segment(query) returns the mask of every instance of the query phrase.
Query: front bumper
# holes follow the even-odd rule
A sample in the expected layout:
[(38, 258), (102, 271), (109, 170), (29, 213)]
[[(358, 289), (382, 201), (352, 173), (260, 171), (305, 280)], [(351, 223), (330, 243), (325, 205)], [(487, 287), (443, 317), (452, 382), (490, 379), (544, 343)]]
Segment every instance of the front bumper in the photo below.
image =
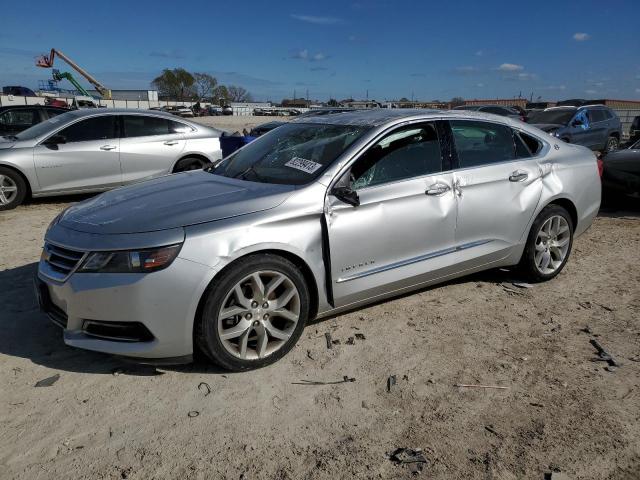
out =
[[(112, 354), (143, 359), (156, 359), (187, 356), (193, 353), (193, 324), (199, 301), (213, 275), (213, 271), (210, 267), (178, 257), (166, 270), (144, 274), (73, 273), (63, 282), (56, 281), (45, 275), (48, 266), (41, 260), (36, 281), (36, 292), (42, 309), (54, 323), (63, 328), (65, 344), (75, 347)], [(137, 334), (147, 331), (150, 335)], [(103, 330), (105, 325), (112, 329)]]

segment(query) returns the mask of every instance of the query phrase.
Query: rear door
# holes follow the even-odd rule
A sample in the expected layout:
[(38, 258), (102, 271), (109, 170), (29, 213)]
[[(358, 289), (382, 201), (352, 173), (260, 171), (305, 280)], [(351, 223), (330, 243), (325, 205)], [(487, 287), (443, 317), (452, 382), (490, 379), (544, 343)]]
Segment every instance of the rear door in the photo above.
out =
[(191, 127), (180, 122), (158, 116), (134, 114), (121, 115), (123, 133), (120, 144), (121, 152), (121, 160), (124, 184), (146, 178), (152, 178), (170, 173), (173, 167), (180, 157), (186, 145), (185, 134)]
[(610, 125), (609, 127), (609, 120), (605, 110), (601, 108), (595, 108), (593, 109), (588, 109), (591, 121), (591, 131), (592, 135), (591, 142), (591, 148), (602, 150), (606, 147)]
[(515, 245), (521, 243), (528, 224), (538, 204), (542, 192), (541, 169), (533, 154), (519, 137), (509, 126), (492, 122), (465, 120), (451, 120), (451, 125), (457, 156), (458, 167), (454, 171), (454, 187), (456, 193), (458, 216), (455, 232), (455, 240), (460, 262), (471, 262), (465, 266), (470, 268), (505, 257)]
[(107, 189), (120, 185), (122, 181), (119, 157), (119, 144), (117, 122), (117, 116), (112, 114), (104, 114), (79, 120), (54, 134), (64, 137), (65, 143), (49, 144), (46, 139), (34, 148), (34, 162), (39, 183), (43, 192)]

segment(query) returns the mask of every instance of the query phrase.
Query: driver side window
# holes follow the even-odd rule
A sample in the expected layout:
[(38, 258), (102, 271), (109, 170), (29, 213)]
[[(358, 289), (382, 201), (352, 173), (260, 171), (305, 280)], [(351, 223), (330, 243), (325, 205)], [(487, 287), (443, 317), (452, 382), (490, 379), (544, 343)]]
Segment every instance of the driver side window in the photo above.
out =
[(435, 123), (421, 123), (400, 128), (387, 135), (366, 151), (356, 162), (351, 169), (352, 188), (356, 190), (406, 179), (437, 173), (442, 170), (442, 156)]

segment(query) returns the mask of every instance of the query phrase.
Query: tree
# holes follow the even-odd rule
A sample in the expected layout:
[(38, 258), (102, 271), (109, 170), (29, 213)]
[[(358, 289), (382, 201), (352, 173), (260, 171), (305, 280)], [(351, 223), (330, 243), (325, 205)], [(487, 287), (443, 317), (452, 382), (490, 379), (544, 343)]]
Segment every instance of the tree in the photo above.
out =
[(333, 99), (329, 99), (329, 101), (327, 103), (328, 106), (333, 107), (338, 107), (339, 105), (338, 101), (337, 100), (332, 98)]
[(399, 99), (399, 102), (403, 103), (407, 103), (411, 101), (408, 98), (404, 97), (403, 97)]
[(224, 85), (218, 85), (212, 93), (212, 102), (217, 105), (224, 106), (228, 105), (229, 101), (229, 93), (227, 89)]
[(216, 78), (209, 74), (205, 73), (194, 73), (193, 76), (195, 78), (196, 88), (197, 95), (199, 100), (205, 100), (211, 98), (218, 84)]
[(247, 90), (242, 87), (231, 85), (227, 87), (230, 102), (247, 102), (251, 101), (251, 95)]
[(189, 72), (182, 68), (177, 68), (172, 70), (168, 69), (164, 69), (161, 75), (154, 79), (152, 83), (157, 89), (160, 96), (175, 99), (182, 101), (186, 99), (191, 99), (195, 94), (195, 87), (194, 89), (195, 78)]
[(452, 108), (458, 106), (464, 105), (465, 103), (465, 102), (464, 98), (460, 97), (453, 97), (451, 100), (451, 106)]

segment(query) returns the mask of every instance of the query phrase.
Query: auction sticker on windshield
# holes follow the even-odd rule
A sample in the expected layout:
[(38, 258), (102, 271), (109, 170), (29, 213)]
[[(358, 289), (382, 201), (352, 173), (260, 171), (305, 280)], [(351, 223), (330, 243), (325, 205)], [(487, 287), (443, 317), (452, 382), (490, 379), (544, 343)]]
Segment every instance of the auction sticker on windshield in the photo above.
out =
[(320, 164), (311, 160), (306, 159), (298, 157), (294, 157), (284, 165), (293, 168), (303, 171), (309, 174), (313, 173), (323, 166)]

